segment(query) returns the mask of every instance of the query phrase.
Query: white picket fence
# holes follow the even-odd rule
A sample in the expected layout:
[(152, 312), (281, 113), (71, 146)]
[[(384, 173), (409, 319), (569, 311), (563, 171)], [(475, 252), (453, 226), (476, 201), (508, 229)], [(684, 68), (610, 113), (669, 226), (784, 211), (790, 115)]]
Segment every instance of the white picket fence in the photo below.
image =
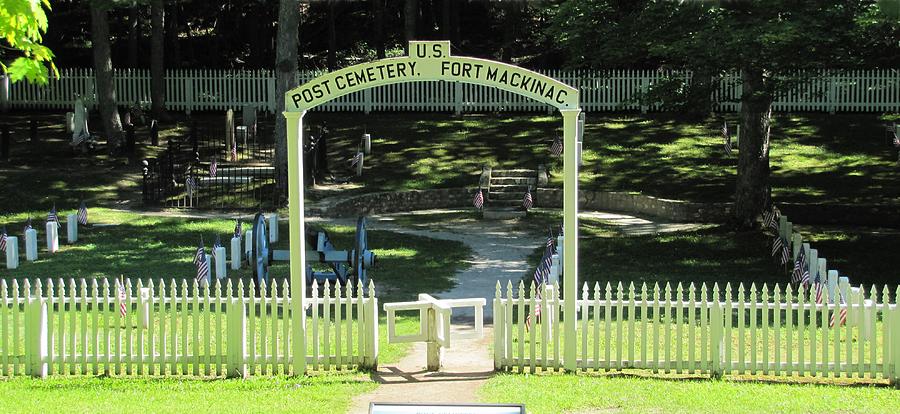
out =
[[(24, 375), (157, 375), (242, 376), (260, 374), (292, 373), (290, 296), (288, 283), (272, 282), (271, 286), (261, 286), (257, 295), (255, 286), (229, 283), (208, 288), (184, 281), (138, 281), (134, 286), (129, 279), (124, 282), (124, 297), (119, 294), (120, 282), (106, 279), (41, 281), (14, 280), (10, 283), (0, 279), (0, 376)], [(307, 366), (310, 371), (336, 370), (376, 366), (378, 350), (378, 308), (373, 284), (360, 293), (329, 287), (315, 288), (305, 311), (307, 319)]]
[[(326, 111), (430, 111), (449, 112), (520, 111), (548, 111), (550, 107), (513, 93), (485, 86), (443, 81), (426, 81), (382, 86), (343, 96), (315, 109)], [(872, 69), (852, 71), (813, 71), (792, 73), (793, 77), (806, 79), (775, 101), (774, 110), (781, 111), (875, 112), (900, 110), (900, 69)], [(234, 70), (175, 69), (166, 71), (166, 105), (171, 110), (223, 110), (250, 105), (274, 113), (276, 99), (275, 76), (271, 70), (246, 71)], [(671, 77), (690, 79), (690, 72), (642, 70), (565, 71), (560, 70), (539, 71), (579, 89), (583, 109), (590, 112), (625, 110), (660, 110), (659, 105), (642, 106), (636, 98), (662, 79)], [(0, 95), (0, 100), (14, 108), (49, 109), (70, 109), (77, 95), (85, 96), (89, 104), (94, 100), (94, 81), (92, 69), (61, 69), (61, 77), (43, 88), (23, 82), (9, 85), (9, 97)], [(147, 69), (117, 69), (115, 73), (118, 101), (123, 105), (138, 103), (147, 106), (150, 101), (150, 75)], [(713, 99), (716, 111), (738, 111), (741, 91), (739, 74), (721, 76)], [(302, 83), (318, 76), (318, 72), (297, 73), (298, 81)]]
[[(643, 285), (637, 290), (632, 283), (626, 288), (619, 282), (614, 289), (608, 283), (604, 289), (595, 283), (592, 294), (585, 283), (577, 305), (577, 368), (583, 371), (604, 371), (636, 368), (661, 373), (690, 374), (839, 377), (900, 382), (900, 307), (889, 303), (890, 293), (886, 287), (880, 291), (870, 289), (868, 298), (858, 295), (846, 305), (816, 304), (802, 288), (740, 285), (735, 293), (729, 283), (722, 292), (718, 286), (660, 287)], [(561, 333), (565, 300), (559, 297), (559, 285), (553, 286), (537, 298), (533, 285), (527, 293), (521, 281), (516, 294), (509, 282), (504, 298), (498, 282), (494, 308), (494, 355), (496, 368), (524, 372), (562, 369), (563, 361), (560, 357), (566, 339)], [(830, 324), (832, 314), (840, 317), (841, 309), (846, 309), (846, 324)], [(527, 316), (535, 320), (529, 328), (525, 325)], [(540, 307), (540, 317), (533, 316)]]

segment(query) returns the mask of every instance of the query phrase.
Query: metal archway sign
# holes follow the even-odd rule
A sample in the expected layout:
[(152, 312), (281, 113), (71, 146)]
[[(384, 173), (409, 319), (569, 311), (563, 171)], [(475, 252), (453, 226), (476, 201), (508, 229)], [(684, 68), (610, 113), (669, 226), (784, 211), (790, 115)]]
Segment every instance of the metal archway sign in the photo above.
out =
[[(505, 63), (476, 58), (451, 56), (449, 41), (414, 41), (409, 43), (409, 56), (384, 59), (352, 66), (322, 75), (284, 94), (288, 152), (288, 193), (289, 217), (291, 313), (300, 316), (306, 307), (305, 242), (302, 148), (303, 116), (310, 109), (346, 94), (383, 85), (422, 81), (455, 81), (492, 87), (518, 94), (555, 107), (560, 111), (563, 119), (563, 191), (563, 228), (565, 235), (565, 252), (578, 252), (577, 210), (578, 204), (577, 122), (580, 111), (578, 90), (564, 83), (541, 74)], [(576, 368), (576, 300), (565, 300), (563, 329), (565, 336), (564, 367), (573, 372)], [(306, 317), (292, 318), (292, 361), (294, 374), (306, 372)], [(565, 254), (563, 266), (566, 270), (563, 286), (564, 298), (571, 299), (577, 298), (577, 254)]]

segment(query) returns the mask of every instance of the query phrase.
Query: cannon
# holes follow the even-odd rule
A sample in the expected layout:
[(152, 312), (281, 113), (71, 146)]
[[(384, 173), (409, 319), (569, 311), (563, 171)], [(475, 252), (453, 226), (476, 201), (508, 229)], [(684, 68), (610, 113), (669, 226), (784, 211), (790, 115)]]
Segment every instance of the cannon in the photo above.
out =
[[(345, 285), (349, 282), (363, 286), (368, 283), (367, 270), (375, 266), (376, 254), (370, 249), (367, 242), (366, 217), (360, 217), (357, 221), (353, 250), (339, 250), (333, 245), (327, 232), (319, 230), (308, 229), (306, 234), (308, 250), (304, 253), (307, 261), (306, 280), (309, 285), (315, 280), (321, 283), (328, 281)], [(270, 247), (268, 231), (265, 218), (262, 213), (257, 213), (253, 220), (250, 248), (245, 254), (255, 279), (259, 282), (268, 282), (269, 265), (274, 261), (290, 261), (290, 254), (289, 250), (275, 250)], [(323, 263), (328, 265), (332, 271), (314, 271), (311, 263)], [(315, 246), (315, 250), (309, 250), (309, 246)]]

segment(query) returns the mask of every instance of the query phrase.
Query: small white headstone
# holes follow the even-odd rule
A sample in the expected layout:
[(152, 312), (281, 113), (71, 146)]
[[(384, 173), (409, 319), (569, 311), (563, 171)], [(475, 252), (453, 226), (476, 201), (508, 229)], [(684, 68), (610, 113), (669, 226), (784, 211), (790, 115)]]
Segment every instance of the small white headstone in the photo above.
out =
[(231, 240), (231, 266), (232, 270), (239, 270), (241, 267), (241, 254), (240, 256), (241, 248), (241, 237), (233, 237)]
[(72, 133), (74, 130), (74, 112), (67, 112), (66, 115), (65, 121), (66, 133)]
[(6, 258), (6, 265), (7, 269), (14, 269), (18, 268), (19, 264), (18, 239), (15, 235), (7, 237)]
[(37, 231), (33, 228), (25, 231), (26, 251), (26, 259), (33, 262), (33, 261), (37, 260)]
[(244, 250), (245, 254), (245, 257), (249, 257), (252, 253), (252, 230), (247, 230), (245, 233), (244, 242), (245, 240), (245, 246)]
[(361, 177), (363, 173), (364, 159), (365, 158), (363, 152), (357, 153), (356, 173), (357, 177)]
[(365, 133), (362, 137), (362, 143), (363, 151), (365, 155), (371, 154), (371, 135), (367, 133)]
[(49, 253), (54, 253), (59, 250), (58, 233), (58, 222), (47, 222), (45, 227), (47, 236), (47, 249)]
[(278, 217), (277, 213), (271, 213), (268, 218), (269, 232), (269, 240), (271, 243), (275, 243), (279, 241), (278, 226)]
[(221, 246), (214, 249), (214, 261), (217, 279), (224, 279), (227, 275), (227, 255), (225, 247)]
[(72, 244), (78, 241), (78, 225), (77, 218), (76, 214), (68, 214), (67, 217), (67, 240), (69, 244)]

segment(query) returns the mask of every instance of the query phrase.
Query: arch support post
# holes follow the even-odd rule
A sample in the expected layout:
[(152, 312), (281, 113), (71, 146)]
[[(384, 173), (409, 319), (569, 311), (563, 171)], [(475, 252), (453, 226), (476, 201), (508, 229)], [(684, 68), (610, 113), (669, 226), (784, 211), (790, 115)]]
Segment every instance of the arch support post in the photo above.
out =
[(283, 112), (286, 119), (288, 159), (288, 183), (290, 278), (291, 346), (290, 346), (293, 374), (297, 376), (306, 374), (306, 330), (305, 307), (306, 303), (305, 251), (304, 196), (302, 144), (303, 140), (303, 118), (306, 110), (299, 112)]
[(577, 139), (576, 135), (577, 121), (581, 109), (560, 109), (563, 119), (563, 172), (564, 176), (563, 187), (563, 221), (564, 243), (563, 283), (564, 305), (563, 314), (564, 348), (563, 361), (565, 370), (574, 373), (577, 369), (576, 335), (577, 315), (576, 310), (578, 270), (578, 182)]

